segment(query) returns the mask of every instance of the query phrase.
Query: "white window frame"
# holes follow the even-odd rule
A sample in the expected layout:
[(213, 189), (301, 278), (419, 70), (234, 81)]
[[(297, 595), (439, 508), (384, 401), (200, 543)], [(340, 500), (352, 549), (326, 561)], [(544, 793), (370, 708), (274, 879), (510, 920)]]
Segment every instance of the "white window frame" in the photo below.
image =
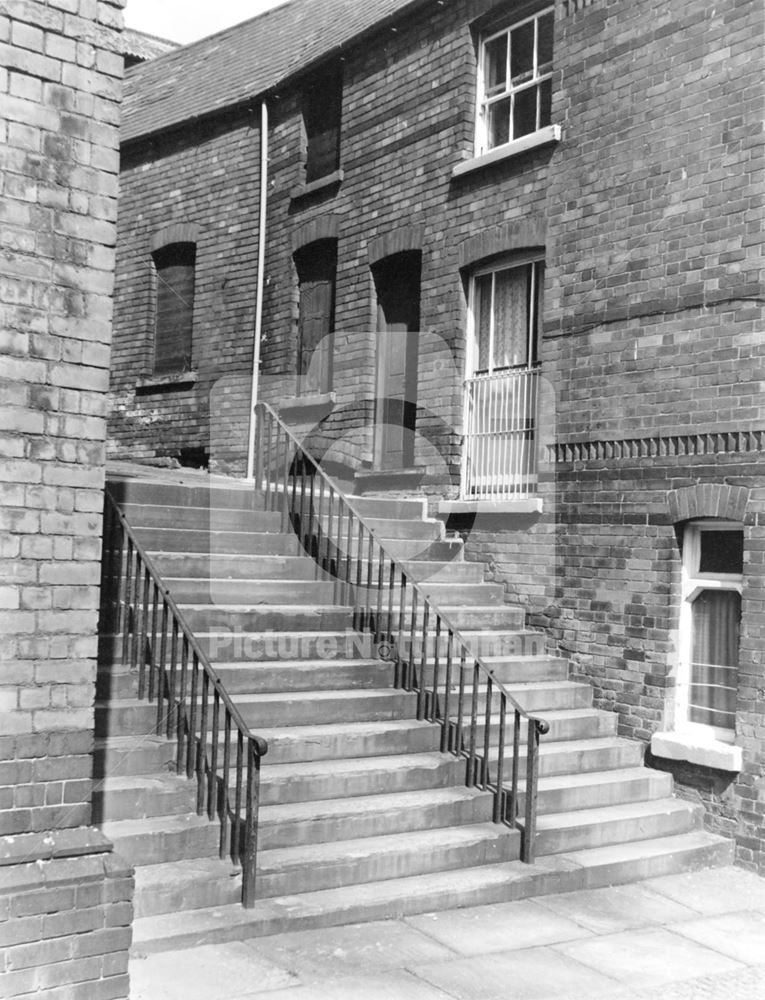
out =
[[(480, 156), (496, 149), (507, 149), (515, 142), (521, 141), (542, 131), (546, 126), (539, 121), (539, 104), (537, 104), (537, 127), (534, 132), (526, 133), (521, 137), (515, 137), (511, 135), (507, 143), (491, 146), (489, 139), (489, 109), (492, 104), (510, 97), (512, 102), (510, 121), (512, 126), (515, 95), (531, 88), (538, 89), (543, 82), (552, 79), (552, 70), (539, 74), (538, 56), (539, 52), (539, 20), (546, 15), (554, 12), (554, 5), (550, 4), (519, 20), (499, 30), (481, 36), (479, 40), (476, 122), (475, 155)], [(533, 70), (531, 79), (513, 87), (510, 75), (510, 33), (531, 21), (535, 23), (534, 38)], [(489, 95), (486, 92), (486, 46), (503, 35), (508, 35), (507, 52), (508, 65), (504, 90)]]
[[(473, 378), (478, 371), (479, 347), (477, 334), (478, 320), (476, 315), (477, 297), (477, 279), (488, 274), (496, 275), (500, 271), (523, 267), (529, 264), (545, 264), (545, 254), (538, 252), (499, 258), (470, 272), (468, 303), (467, 341), (466, 360), (466, 378)], [(539, 335), (536, 321), (538, 268), (532, 268), (532, 286), (530, 298), (530, 314), (527, 335), (527, 353), (528, 363), (509, 367), (516, 369), (532, 368), (534, 364), (531, 360), (538, 351), (534, 351), (534, 330), (537, 326), (537, 340)], [(489, 368), (480, 370), (489, 374), (509, 369), (503, 367), (495, 369), (493, 360), (494, 348), (495, 322), (494, 310), (492, 308), (490, 321)], [(492, 288), (496, 278), (492, 282)]]
[(743, 589), (743, 574), (702, 573), (699, 569), (701, 546), (701, 536), (704, 531), (744, 531), (740, 523), (707, 519), (688, 523), (683, 535), (683, 552), (681, 606), (679, 628), (679, 651), (676, 687), (676, 711), (675, 730), (685, 734), (698, 736), (703, 739), (711, 737), (721, 742), (733, 743), (736, 735), (733, 730), (691, 721), (689, 717), (689, 699), (691, 674), (692, 632), (692, 604), (695, 597), (703, 590), (715, 590), (732, 591), (741, 594)]

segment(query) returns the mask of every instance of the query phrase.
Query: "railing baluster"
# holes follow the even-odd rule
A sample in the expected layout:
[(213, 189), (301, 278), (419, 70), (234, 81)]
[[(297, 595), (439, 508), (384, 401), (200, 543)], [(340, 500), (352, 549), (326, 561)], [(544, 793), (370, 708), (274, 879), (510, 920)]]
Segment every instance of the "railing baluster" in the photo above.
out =
[(173, 724), (175, 707), (176, 689), (176, 683), (178, 660), (178, 647), (179, 631), (176, 623), (172, 635), (171, 654), (169, 678), (166, 678), (167, 715), (165, 721), (167, 737), (170, 738), (173, 731)]
[(356, 573), (354, 574), (356, 587), (354, 599), (354, 625), (358, 631), (362, 631), (365, 627), (365, 623), (363, 619), (363, 603), (361, 599), (363, 580), (363, 560), (364, 538), (364, 526), (360, 523), (359, 525), (356, 548)]
[(231, 714), (228, 708), (224, 706), (224, 734), (223, 763), (220, 787), (220, 801), (219, 808), (220, 824), (219, 855), (222, 860), (225, 856), (227, 849), (227, 838), (229, 819), (229, 791), (232, 724)]
[(242, 801), (244, 758), (244, 737), (242, 731), (238, 729), (237, 736), (236, 763), (234, 804), (232, 823), (233, 827), (232, 834), (232, 860), (234, 864), (240, 864), (243, 827), (242, 822)]
[[(443, 722), (441, 736), (441, 752), (455, 749), (450, 746), (450, 731), (451, 727), (450, 716), (450, 702), (452, 681), (453, 633), (451, 629), (448, 630), (447, 647), (446, 668), (444, 701), (443, 710)], [(440, 626), (440, 615), (439, 617), (439, 628)]]
[(205, 810), (205, 801), (206, 781), (205, 766), (208, 722), (209, 676), (206, 671), (202, 671), (200, 718), (200, 734), (197, 741), (196, 766), (196, 771), (198, 787), (197, 794), (197, 814), (202, 815)]
[(511, 824), (515, 825), (518, 813), (518, 792), (521, 716), (517, 708), (514, 712), (513, 742), (512, 761), (511, 784), (511, 796), (509, 806), (509, 814), (508, 819)]
[(129, 647), (131, 627), (130, 596), (133, 574), (133, 567), (134, 549), (132, 539), (128, 537), (127, 549), (124, 594), (121, 602), (120, 623), (122, 634), (122, 655), (121, 659), (123, 668), (128, 666), (129, 660)]
[[(351, 571), (352, 549), (352, 514), (348, 509), (347, 520), (346, 549), (345, 561), (344, 584), (344, 603), (349, 604), (352, 598), (351, 591)], [(342, 521), (343, 508), (338, 496), (338, 538), (340, 534), (340, 528)]]
[(254, 738), (249, 738), (247, 750), (247, 770), (245, 836), (245, 848), (242, 863), (243, 882), (242, 889), (242, 903), (247, 908), (251, 908), (255, 902), (256, 866), (260, 772), (260, 757)]
[(365, 622), (365, 626), (367, 630), (371, 630), (372, 622), (372, 563), (374, 540), (371, 529), (367, 531), (368, 536), (367, 553), (366, 561), (367, 565), (366, 579)]
[(418, 693), (417, 704), (417, 717), (421, 720), (425, 718), (426, 704), (427, 666), (428, 660), (427, 649), (428, 645), (430, 602), (424, 598), (423, 603), (422, 644), (420, 663), (420, 669), (418, 683), (416, 680)]
[(176, 738), (176, 772), (181, 773), (183, 769), (183, 764), (185, 757), (185, 744), (192, 736), (187, 730), (185, 704), (188, 670), (189, 650), (187, 636), (183, 634), (181, 646), (180, 680), (178, 693), (174, 703)]
[(484, 740), (481, 784), (484, 791), (489, 787), (490, 781), (491, 727), (493, 700), (493, 682), (490, 677), (486, 684), (486, 698), (484, 728)]
[(535, 852), (537, 788), (538, 782), (538, 748), (540, 732), (534, 719), (528, 719), (528, 745), (525, 812), (525, 827), (522, 850), (522, 860), (528, 863), (533, 863)]
[(463, 646), (460, 656), (459, 679), (457, 720), (456, 745), (456, 753), (464, 753), (463, 723), (465, 710), (465, 677), (467, 666), (467, 652)]
[(191, 779), (194, 773), (195, 761), (194, 745), (196, 737), (196, 723), (198, 711), (199, 664), (196, 654), (193, 655), (191, 669), (191, 685), (189, 719), (186, 761), (186, 770), (187, 778)]
[(477, 781), (477, 725), (478, 703), (478, 687), (479, 671), (478, 664), (474, 661), (473, 668), (472, 686), (471, 697), (471, 711), (469, 745), (469, 764), (470, 776), (469, 785), (475, 785)]
[(432, 699), (430, 707), (429, 720), (433, 723), (437, 722), (438, 712), (438, 693), (440, 678), (440, 655), (441, 623), (442, 619), (440, 614), (436, 614), (435, 641), (433, 664)]
[(156, 677), (149, 687), (149, 700), (153, 700), (156, 694), (159, 698), (164, 681), (167, 659), (167, 635), (169, 622), (168, 617), (168, 606), (166, 598), (163, 593), (162, 602), (160, 652), (159, 664)]
[(375, 617), (374, 642), (378, 645), (382, 642), (383, 635), (382, 626), (382, 614), (383, 592), (385, 573), (385, 557), (383, 552), (379, 545), (377, 545), (378, 562), (377, 585), (377, 595)]
[[(388, 592), (386, 634), (386, 642), (391, 649), (393, 645), (393, 606), (395, 586), (396, 568), (395, 562), (391, 558), (389, 573)], [(380, 556), (382, 561), (383, 555), (382, 548), (380, 551)]]
[(407, 674), (405, 687), (407, 691), (412, 691), (414, 686), (414, 671), (416, 622), (418, 607), (418, 593), (416, 588), (412, 588), (409, 634), (409, 652), (407, 666)]
[[(159, 593), (159, 589), (156, 582), (152, 581), (151, 639), (150, 644), (149, 669), (148, 685), (150, 690), (154, 689), (157, 655), (158, 617)], [(139, 684), (139, 700), (143, 700), (145, 696), (145, 685)]]
[(500, 706), (499, 739), (497, 754), (497, 764), (496, 791), (494, 805), (494, 822), (498, 823), (504, 820), (504, 811), (505, 793), (503, 785), (504, 775), (505, 736), (506, 728), (507, 700), (505, 693), (500, 691)]
[(407, 579), (406, 574), (403, 569), (400, 572), (400, 589), (399, 606), (397, 652), (398, 669), (400, 674), (396, 684), (404, 689), (406, 686), (406, 671), (404, 665), (408, 656), (404, 644), (405, 616), (405, 608)]
[(219, 690), (214, 686), (213, 691), (213, 711), (211, 729), (211, 744), (207, 794), (208, 802), (208, 817), (211, 821), (215, 818), (217, 773), (218, 757), (220, 699)]

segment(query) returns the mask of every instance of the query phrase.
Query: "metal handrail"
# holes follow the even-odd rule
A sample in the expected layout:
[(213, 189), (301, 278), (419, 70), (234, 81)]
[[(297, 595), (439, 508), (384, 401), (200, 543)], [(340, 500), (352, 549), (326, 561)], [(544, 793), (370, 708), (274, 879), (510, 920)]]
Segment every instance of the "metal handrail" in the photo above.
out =
[[(122, 638), (121, 664), (138, 673), (138, 700), (157, 701), (157, 731), (176, 741), (176, 771), (197, 780), (197, 814), (220, 819), (219, 854), (242, 866), (242, 904), (249, 908), (255, 904), (260, 762), (269, 750), (266, 740), (252, 733), (244, 720), (123, 512), (107, 489), (104, 516), (104, 557), (102, 563), (102, 592), (101, 633), (109, 624)], [(219, 762), (219, 741), (223, 736), (223, 761)], [(236, 743), (235, 762), (231, 761), (232, 737)]]
[[(403, 688), (417, 692), (417, 716), (441, 725), (441, 749), (468, 758), (467, 785), (476, 785), (494, 792), (494, 821), (518, 825), (519, 757), (522, 719), (527, 723), (527, 760), (522, 859), (533, 861), (538, 779), (538, 747), (540, 737), (549, 731), (549, 722), (522, 707), (483, 660), (470, 649), (462, 633), (445, 613), (439, 610), (384, 543), (348, 497), (343, 494), (268, 403), (257, 404), (255, 487), (264, 491), (266, 510), (281, 507), (283, 530), (291, 523), (305, 551), (314, 557), (317, 567), (335, 578), (335, 600), (366, 591), (363, 607), (354, 607), (354, 622), (359, 629), (373, 632), (378, 643), (382, 638), (396, 651), (397, 683)], [(514, 713), (512, 769), (509, 794), (504, 785), (504, 758), (508, 710)], [(494, 699), (499, 698), (499, 742), (492, 780), (490, 733)], [(432, 617), (435, 630), (432, 691), (426, 683), (429, 624)], [(407, 588), (411, 593), (408, 658), (402, 656)], [(455, 652), (459, 671), (456, 722), (450, 718)], [(443, 694), (440, 689), (440, 647), (443, 634), (447, 634)], [(473, 671), (468, 725), (464, 721), (466, 701), (466, 672)], [(422, 651), (420, 664), (415, 664), (414, 645), (417, 631), (422, 632)], [(392, 601), (398, 577), (400, 590), (399, 610), (395, 616)], [(486, 709), (480, 710), (478, 690), (482, 681), (486, 690)], [(321, 525), (326, 516), (329, 525), (326, 540), (321, 535)], [(382, 609), (383, 589), (388, 588), (387, 610)], [(337, 539), (331, 539), (333, 520), (337, 519)], [(378, 563), (376, 586), (373, 586), (373, 564)], [(307, 464), (313, 474), (307, 490)], [(422, 607), (422, 624), (418, 625), (417, 608)], [(377, 593), (376, 607), (372, 607), (372, 590)], [(481, 725), (483, 729), (483, 747), (479, 746)], [(394, 647), (393, 621), (398, 635)]]

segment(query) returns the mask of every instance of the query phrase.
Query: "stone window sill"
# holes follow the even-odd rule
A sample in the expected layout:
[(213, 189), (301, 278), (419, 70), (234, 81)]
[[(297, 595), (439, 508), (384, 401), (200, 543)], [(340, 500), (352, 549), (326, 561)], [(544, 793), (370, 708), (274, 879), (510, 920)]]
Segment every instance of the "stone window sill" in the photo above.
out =
[(520, 514), (543, 513), (543, 500), (539, 498), (520, 498), (500, 501), (484, 500), (443, 500), (438, 503), (438, 514), (484, 513), (489, 514), (498, 514), (515, 513)]
[(332, 173), (308, 183), (302, 183), (295, 186), (290, 190), (290, 196), (293, 200), (305, 197), (322, 191), (327, 188), (340, 184), (344, 178), (344, 172), (341, 168)]
[(320, 393), (308, 394), (284, 399), (278, 406), (279, 413), (288, 413), (292, 415), (298, 415), (303, 412), (308, 411), (313, 411), (317, 409), (330, 410), (333, 408), (336, 402), (336, 393), (331, 391), (326, 393)]
[(741, 747), (716, 739), (711, 735), (699, 734), (680, 731), (654, 733), (651, 739), (651, 751), (655, 757), (687, 762), (723, 771), (738, 772), (742, 769), (743, 755)]
[(161, 375), (153, 375), (142, 379), (138, 379), (135, 386), (136, 392), (146, 392), (159, 391), (166, 388), (173, 388), (195, 384), (198, 379), (198, 371), (186, 371), (184, 372), (163, 374)]
[(458, 164), (452, 169), (452, 177), (456, 178), (507, 160), (533, 149), (560, 141), (562, 132), (559, 124), (548, 126), (521, 138), (494, 148), (485, 153)]

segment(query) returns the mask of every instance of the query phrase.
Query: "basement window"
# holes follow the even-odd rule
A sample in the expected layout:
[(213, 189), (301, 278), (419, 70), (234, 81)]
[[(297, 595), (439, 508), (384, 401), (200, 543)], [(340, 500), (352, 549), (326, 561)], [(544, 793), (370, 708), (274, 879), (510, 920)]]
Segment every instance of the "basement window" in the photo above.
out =
[(195, 280), (196, 248), (194, 243), (173, 243), (158, 249), (153, 255), (156, 277), (156, 298), (154, 350), (154, 374), (164, 374), (188, 371), (191, 367), (193, 312)]

